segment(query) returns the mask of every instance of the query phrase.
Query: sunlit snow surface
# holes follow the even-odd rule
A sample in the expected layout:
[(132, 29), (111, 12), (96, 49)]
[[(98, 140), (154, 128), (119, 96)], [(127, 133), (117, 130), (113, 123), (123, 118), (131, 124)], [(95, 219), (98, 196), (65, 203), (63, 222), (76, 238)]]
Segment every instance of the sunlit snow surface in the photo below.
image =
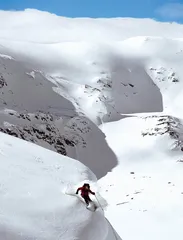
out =
[(183, 189), (181, 181), (182, 177), (183, 166), (180, 161), (182, 158), (182, 153), (172, 152), (170, 149), (173, 143), (168, 136), (147, 136), (143, 137), (141, 133), (145, 130), (152, 127), (154, 118), (145, 120), (137, 117), (132, 117), (117, 122), (105, 124), (101, 127), (105, 134), (108, 144), (116, 154), (119, 162), (117, 167), (110, 173), (100, 181), (102, 194), (108, 201), (109, 206), (106, 215), (120, 235), (125, 239), (149, 240), (154, 239), (160, 240), (161, 239), (182, 239), (183, 231), (181, 225), (183, 218), (182, 202), (183, 196)]
[[(7, 129), (15, 127), (38, 125), (44, 128), (44, 122), (33, 118), (38, 111), (49, 111), (55, 118), (52, 124), (58, 128), (58, 132), (75, 142), (74, 146), (67, 146), (68, 158), (37, 146), (3, 134), (0, 135), (0, 159), (1, 163), (0, 174), (0, 239), (5, 240), (53, 240), (57, 239), (68, 240), (116, 240), (115, 229), (123, 240), (173, 240), (182, 240), (183, 233), (182, 226), (183, 217), (182, 159), (180, 148), (182, 143), (182, 95), (183, 57), (182, 25), (174, 23), (160, 23), (150, 19), (71, 19), (29, 9), (22, 12), (0, 12), (0, 88), (0, 127)], [(85, 205), (75, 196), (65, 194), (65, 190), (71, 187), (74, 194), (79, 185), (88, 180), (102, 203), (104, 197), (109, 204), (104, 213), (114, 228), (106, 221), (100, 207), (94, 213), (86, 209)], [(37, 144), (55, 151), (53, 146), (38, 139)], [(20, 118), (18, 114), (25, 111), (29, 113), (30, 120)], [(166, 116), (162, 126), (157, 119), (149, 116)], [(96, 183), (96, 177), (87, 167), (93, 171), (100, 180)], [(31, 137), (26, 134), (25, 139), (31, 142)], [(74, 159), (77, 159), (86, 165), (86, 167)], [(172, 130), (175, 137), (171, 139)], [(171, 129), (167, 130), (170, 124)]]

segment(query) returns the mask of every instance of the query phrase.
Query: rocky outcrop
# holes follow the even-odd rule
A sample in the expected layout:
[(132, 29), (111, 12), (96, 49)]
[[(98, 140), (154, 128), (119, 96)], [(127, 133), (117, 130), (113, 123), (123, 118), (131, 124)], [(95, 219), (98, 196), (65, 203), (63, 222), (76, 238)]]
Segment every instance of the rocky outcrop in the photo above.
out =
[(153, 118), (156, 120), (151, 127), (148, 128), (143, 131), (142, 134), (144, 137), (148, 135), (151, 136), (156, 136), (161, 135), (168, 134), (170, 138), (174, 140), (173, 149), (181, 149), (179, 150), (183, 151), (183, 124), (181, 120), (175, 117), (167, 115), (163, 115), (159, 116), (153, 115), (154, 116), (150, 116), (144, 117), (144, 119), (148, 119)]

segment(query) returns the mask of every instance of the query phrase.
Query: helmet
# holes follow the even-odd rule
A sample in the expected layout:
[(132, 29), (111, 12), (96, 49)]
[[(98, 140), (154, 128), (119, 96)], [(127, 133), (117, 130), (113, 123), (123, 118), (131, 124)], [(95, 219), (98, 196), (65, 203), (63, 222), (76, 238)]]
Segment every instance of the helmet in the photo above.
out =
[(87, 183), (84, 183), (83, 187), (91, 188), (89, 187), (91, 186)]

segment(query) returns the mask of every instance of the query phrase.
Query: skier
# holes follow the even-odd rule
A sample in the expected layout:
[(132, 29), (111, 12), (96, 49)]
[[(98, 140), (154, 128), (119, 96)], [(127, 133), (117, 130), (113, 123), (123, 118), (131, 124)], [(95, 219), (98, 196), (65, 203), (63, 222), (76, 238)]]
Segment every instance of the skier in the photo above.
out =
[(89, 192), (90, 193), (94, 195), (95, 195), (95, 192), (92, 192), (90, 189), (90, 185), (86, 183), (83, 183), (85, 184), (81, 187), (77, 189), (76, 193), (77, 195), (79, 191), (81, 191), (81, 195), (82, 197), (85, 201), (87, 205), (88, 206), (91, 201), (92, 203), (92, 201), (89, 196)]

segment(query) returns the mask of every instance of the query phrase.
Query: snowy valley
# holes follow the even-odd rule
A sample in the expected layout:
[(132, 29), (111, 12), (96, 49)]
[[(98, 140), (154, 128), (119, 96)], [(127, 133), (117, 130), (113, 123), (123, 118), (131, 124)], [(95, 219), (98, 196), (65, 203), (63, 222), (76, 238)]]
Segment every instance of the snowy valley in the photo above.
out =
[[(0, 132), (0, 159), (1, 163), (0, 184), (1, 205), (0, 216), (0, 240), (44, 240), (53, 240), (57, 239), (68, 240), (155, 240), (182, 240), (183, 200), (182, 174), (183, 170), (183, 109), (182, 105), (183, 95), (183, 40), (182, 35), (183, 25), (175, 23), (162, 23), (149, 19), (83, 19), (71, 19), (31, 9), (20, 12), (0, 12)], [(74, 194), (77, 188), (85, 182), (89, 182), (102, 206), (93, 198), (98, 207), (95, 212), (88, 211), (85, 206)], [(69, 188), (72, 195), (66, 194)]]

